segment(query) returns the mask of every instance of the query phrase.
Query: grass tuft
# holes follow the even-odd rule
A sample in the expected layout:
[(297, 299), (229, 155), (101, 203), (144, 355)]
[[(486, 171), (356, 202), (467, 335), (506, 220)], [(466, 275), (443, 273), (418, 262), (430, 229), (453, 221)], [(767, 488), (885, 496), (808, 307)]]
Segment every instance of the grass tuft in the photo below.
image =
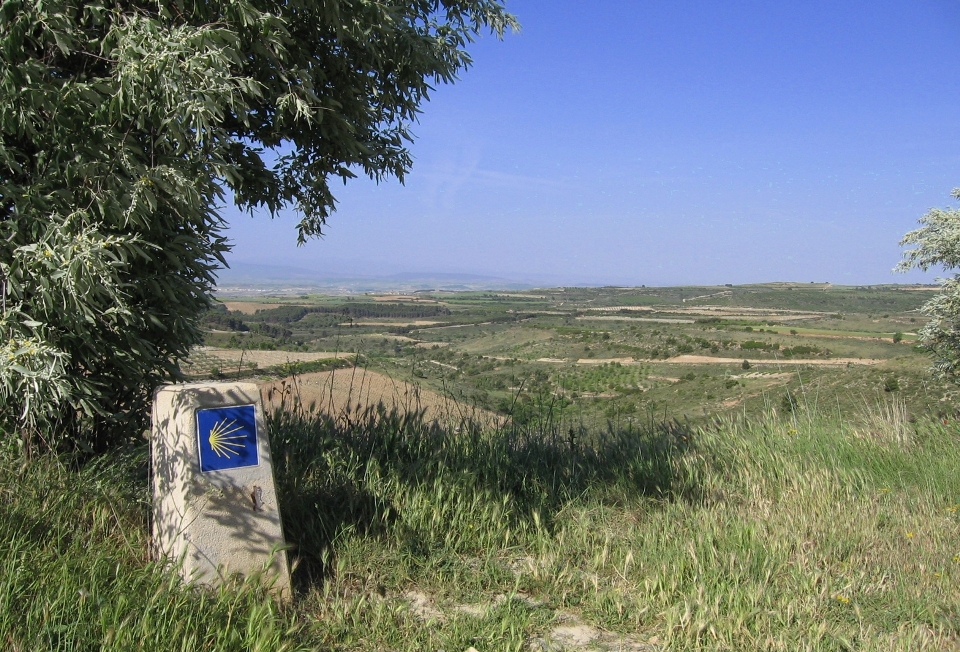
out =
[(214, 592), (186, 588), (164, 567), (147, 559), (147, 459), (140, 448), (78, 466), (44, 456), (25, 463), (11, 450), (0, 454), (0, 635), (7, 649), (182, 649), (477, 650), (661, 648), (675, 650), (940, 650), (960, 645), (960, 433), (953, 424), (907, 420), (894, 401), (842, 421), (805, 410), (801, 414), (721, 419), (698, 429), (674, 422), (600, 431), (512, 425), (490, 432), (468, 427), (452, 433), (425, 422), (420, 415), (372, 408), (339, 420), (308, 413), (275, 412), (269, 419), (279, 492), (298, 594), (292, 607), (281, 607), (253, 585), (236, 585)]

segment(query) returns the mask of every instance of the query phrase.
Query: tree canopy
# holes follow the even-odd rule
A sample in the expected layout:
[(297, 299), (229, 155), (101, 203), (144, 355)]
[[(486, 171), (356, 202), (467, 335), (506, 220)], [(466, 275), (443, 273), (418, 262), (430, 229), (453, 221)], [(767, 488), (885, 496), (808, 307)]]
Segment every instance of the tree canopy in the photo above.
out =
[(485, 30), (500, 35), (518, 25), (496, 0), (291, 0), (156, 0), (152, 2), (43, 0), (5, 0), (0, 7), (0, 273), (3, 315), (0, 321), (0, 425), (6, 432), (66, 432), (76, 445), (102, 448), (140, 428), (151, 388), (163, 379), (177, 377), (177, 363), (201, 338), (197, 317), (208, 308), (215, 272), (228, 248), (219, 211), (226, 196), (245, 209), (274, 213), (289, 207), (299, 212), (299, 242), (320, 234), (336, 203), (330, 183), (363, 174), (377, 180), (404, 176), (411, 166), (411, 127), (435, 84), (452, 82), (471, 62), (465, 46)]
[[(933, 369), (940, 375), (960, 382), (960, 274), (943, 280), (941, 290), (937, 295), (924, 304), (921, 310), (931, 319), (919, 332), (921, 344), (934, 355)], [(925, 271), (940, 266), (948, 270), (960, 267), (960, 210), (934, 208), (920, 219), (921, 227), (904, 235), (899, 245), (917, 245), (904, 253), (904, 259), (897, 268), (899, 272), (916, 268)], [(960, 200), (960, 187), (952, 192), (953, 197)]]

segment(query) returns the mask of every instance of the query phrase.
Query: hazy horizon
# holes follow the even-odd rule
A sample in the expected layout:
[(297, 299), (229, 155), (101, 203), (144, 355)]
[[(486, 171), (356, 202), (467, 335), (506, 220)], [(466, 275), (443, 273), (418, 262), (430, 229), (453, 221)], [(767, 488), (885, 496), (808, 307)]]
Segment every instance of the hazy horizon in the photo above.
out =
[[(427, 270), (416, 272), (403, 271), (375, 274), (366, 269), (356, 269), (352, 273), (332, 270), (318, 271), (276, 264), (241, 263), (230, 269), (220, 271), (218, 291), (228, 294), (245, 290), (257, 293), (281, 291), (281, 287), (289, 292), (304, 290), (340, 293), (351, 293), (430, 290), (518, 290), (563, 287), (655, 287), (696, 286), (722, 287), (727, 283), (648, 284), (622, 284), (598, 281), (577, 283), (566, 283), (560, 278), (545, 276), (512, 277)], [(729, 284), (735, 286), (774, 284), (781, 283), (802, 285), (813, 284), (850, 285), (833, 282), (829, 279), (771, 279), (749, 283)], [(851, 285), (913, 285), (927, 281), (906, 281), (901, 274), (900, 278), (890, 283)]]

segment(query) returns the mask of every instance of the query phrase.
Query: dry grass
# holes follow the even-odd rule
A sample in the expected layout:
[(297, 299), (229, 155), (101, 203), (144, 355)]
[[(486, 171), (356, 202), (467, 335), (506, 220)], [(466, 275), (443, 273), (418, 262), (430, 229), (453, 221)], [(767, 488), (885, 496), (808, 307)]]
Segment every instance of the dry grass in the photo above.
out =
[[(742, 365), (744, 358), (736, 358), (683, 354), (664, 359), (636, 359), (632, 357), (608, 358), (578, 358), (576, 363), (582, 365), (595, 365), (616, 363), (622, 365), (640, 365), (653, 363), (668, 364), (690, 364), (694, 365), (711, 364), (721, 364)], [(810, 365), (817, 366), (876, 365), (885, 361), (881, 359), (860, 358), (799, 359), (795, 358), (774, 358), (772, 359), (747, 359), (751, 365), (767, 365), (800, 366)], [(538, 358), (538, 362), (566, 363), (566, 359), (554, 358)]]
[[(349, 420), (319, 418), (300, 412), (273, 412), (268, 422), (286, 539), (296, 560), (294, 603), (280, 606), (250, 583), (211, 593), (185, 587), (160, 564), (147, 562), (146, 450), (117, 451), (81, 466), (46, 457), (25, 461), (11, 442), (0, 453), (0, 648), (14, 650), (319, 650), (358, 652), (369, 650), (726, 652), (731, 650), (904, 652), (960, 649), (960, 476), (960, 429), (941, 420), (906, 422), (895, 400), (883, 397), (887, 404), (873, 418), (895, 436), (859, 435), (859, 423), (804, 413), (805, 418), (722, 419), (706, 429), (654, 423), (640, 430), (571, 433), (510, 428), (490, 433), (437, 429), (417, 418), (371, 413)], [(351, 386), (360, 388), (377, 378), (391, 388), (401, 385), (369, 370)], [(893, 445), (898, 427), (910, 433), (907, 445)]]
[[(747, 359), (751, 365), (774, 365), (801, 366), (805, 365), (824, 366), (869, 365), (876, 365), (885, 361), (880, 359), (860, 358), (803, 359), (792, 358), (788, 359)], [(694, 355), (679, 355), (666, 359), (661, 362), (672, 364), (742, 364), (743, 358), (728, 358)]]
[(635, 306), (623, 306), (595, 307), (588, 308), (587, 310), (606, 313), (617, 312), (625, 313), (634, 312), (650, 312), (700, 315), (752, 320), (765, 320), (772, 317), (789, 320), (803, 320), (820, 319), (830, 313), (818, 311), (740, 307), (711, 306), (707, 305), (688, 307), (683, 307), (672, 305)]
[(405, 320), (383, 319), (365, 319), (367, 320), (358, 321), (353, 324), (357, 326), (380, 326), (403, 327), (410, 327), (431, 326), (444, 323), (442, 321), (432, 320)]
[(265, 310), (278, 308), (285, 304), (273, 303), (265, 303), (238, 301), (223, 302), (229, 311), (238, 311), (244, 314), (255, 314), (257, 310)]
[(226, 363), (238, 364), (241, 359), (247, 363), (255, 363), (261, 367), (275, 366), (297, 362), (311, 362), (320, 360), (340, 358), (345, 359), (352, 358), (355, 354), (347, 352), (305, 352), (222, 349), (205, 347), (201, 350), (210, 357), (219, 359)]
[(902, 398), (895, 395), (889, 398), (878, 398), (874, 404), (865, 401), (862, 409), (855, 419), (856, 426), (854, 431), (856, 435), (884, 443), (903, 445), (910, 444), (912, 429), (908, 415), (906, 405)]
[(426, 304), (436, 304), (440, 302), (433, 298), (405, 295), (383, 295), (370, 297), (375, 301), (380, 302), (400, 302)]
[(381, 403), (388, 411), (395, 409), (400, 412), (423, 410), (425, 421), (455, 427), (465, 422), (472, 422), (485, 428), (500, 425), (503, 418), (489, 411), (473, 407), (419, 386), (392, 378), (384, 374), (361, 368), (354, 368), (304, 374), (259, 384), (266, 408), (302, 408), (308, 411), (318, 411), (337, 418), (358, 414)]

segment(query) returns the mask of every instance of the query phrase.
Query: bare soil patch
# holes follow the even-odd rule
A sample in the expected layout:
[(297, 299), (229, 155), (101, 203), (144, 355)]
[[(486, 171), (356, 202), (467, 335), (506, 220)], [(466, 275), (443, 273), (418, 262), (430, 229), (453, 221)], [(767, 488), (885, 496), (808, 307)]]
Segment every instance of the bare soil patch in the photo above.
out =
[(242, 357), (243, 363), (255, 363), (260, 367), (276, 366), (293, 362), (310, 362), (318, 360), (339, 358), (346, 359), (352, 358), (355, 354), (347, 352), (303, 352), (224, 349), (209, 347), (201, 347), (200, 351), (209, 357), (216, 358), (229, 363), (239, 363)]
[(422, 410), (427, 421), (455, 427), (471, 421), (485, 427), (497, 426), (503, 422), (503, 418), (491, 412), (470, 406), (416, 385), (392, 378), (384, 374), (361, 368), (302, 374), (277, 381), (259, 383), (266, 408), (292, 408), (297, 405), (310, 410), (316, 410), (337, 418), (350, 416), (381, 404), (388, 410), (403, 412)]
[[(489, 325), (494, 322), (487, 322), (471, 323), (461, 324), (457, 324), (434, 326), (424, 327), (427, 328), (432, 328), (436, 330), (451, 328), (456, 328), (477, 327)], [(441, 321), (436, 323), (442, 323)]]
[(414, 343), (418, 343), (422, 341), (408, 336), (389, 333), (373, 333), (371, 334), (364, 335), (364, 337), (378, 339), (384, 339), (403, 342)]
[(545, 650), (552, 652), (583, 650), (602, 652), (644, 652), (660, 649), (655, 646), (632, 637), (619, 635), (584, 623), (574, 613), (561, 612), (557, 614), (559, 623), (545, 636), (532, 642), (531, 648)]
[(437, 342), (421, 341), (414, 345), (417, 348), (426, 349), (435, 348), (433, 347), (441, 348), (449, 346), (451, 342)]
[[(631, 365), (654, 364), (742, 364), (744, 358), (729, 358), (694, 355), (680, 355), (665, 359), (635, 359), (631, 357), (615, 358), (581, 358), (576, 361), (577, 364), (590, 365), (616, 363), (626, 366)], [(852, 358), (809, 359), (747, 359), (751, 365), (772, 365), (795, 366), (805, 365), (826, 366), (865, 365), (876, 365), (885, 361), (881, 359)], [(564, 363), (568, 360), (556, 358), (538, 358), (537, 362)]]
[[(805, 365), (828, 366), (843, 366), (848, 364), (863, 365), (876, 365), (885, 361), (880, 359), (852, 358), (835, 358), (831, 359), (747, 359), (751, 365), (786, 365), (790, 366)], [(742, 364), (744, 358), (726, 358), (692, 355), (679, 355), (664, 360), (648, 362), (659, 362), (671, 364)]]
[(181, 369), (186, 375), (208, 374), (211, 370), (230, 371), (242, 367), (248, 370), (263, 369), (296, 362), (312, 362), (318, 360), (339, 358), (351, 359), (354, 354), (347, 352), (302, 352), (225, 349), (213, 347), (197, 347), (191, 351), (189, 358), (181, 363)]
[(258, 310), (265, 310), (278, 308), (286, 304), (271, 303), (245, 302), (241, 301), (230, 301), (226, 302), (223, 302), (227, 309), (233, 311), (238, 311), (244, 314), (253, 314)]
[(682, 379), (678, 378), (655, 375), (652, 374), (647, 376), (648, 379), (653, 380), (659, 380), (672, 383), (678, 383)]
[[(652, 652), (660, 649), (658, 636), (643, 642), (635, 637), (622, 635), (599, 628), (583, 622), (577, 613), (566, 611), (559, 611), (554, 614), (554, 622), (550, 630), (529, 640), (527, 649), (548, 652), (580, 651), (587, 652)], [(481, 619), (494, 607), (510, 599), (507, 595), (499, 594), (488, 601), (472, 604), (454, 604), (445, 612), (431, 596), (420, 591), (412, 590), (405, 592), (402, 596), (412, 614), (422, 621), (442, 621), (457, 612)], [(531, 606), (543, 606), (541, 602), (522, 595), (515, 595), (511, 598), (520, 600)], [(470, 646), (464, 652), (477, 652), (476, 648)]]
[(438, 610), (429, 596), (424, 593), (417, 591), (408, 591), (404, 597), (409, 601), (410, 611), (422, 620), (430, 621), (431, 620), (437, 620), (443, 618), (444, 614)]
[[(848, 335), (831, 333), (797, 333), (796, 335), (790, 334), (793, 336), (817, 338), (851, 340), (868, 341), (879, 341), (892, 342), (893, 334), (878, 334), (875, 336), (853, 335), (855, 334)], [(902, 335), (915, 336), (915, 333), (904, 333)]]
[(795, 374), (789, 372), (777, 373), (770, 373), (754, 372), (745, 374), (731, 375), (728, 377), (731, 379), (767, 379), (790, 378)]
[(683, 304), (684, 303), (710, 298), (722, 296), (732, 296), (733, 292), (730, 290), (726, 290), (718, 292), (689, 298), (685, 298), (681, 300)]

